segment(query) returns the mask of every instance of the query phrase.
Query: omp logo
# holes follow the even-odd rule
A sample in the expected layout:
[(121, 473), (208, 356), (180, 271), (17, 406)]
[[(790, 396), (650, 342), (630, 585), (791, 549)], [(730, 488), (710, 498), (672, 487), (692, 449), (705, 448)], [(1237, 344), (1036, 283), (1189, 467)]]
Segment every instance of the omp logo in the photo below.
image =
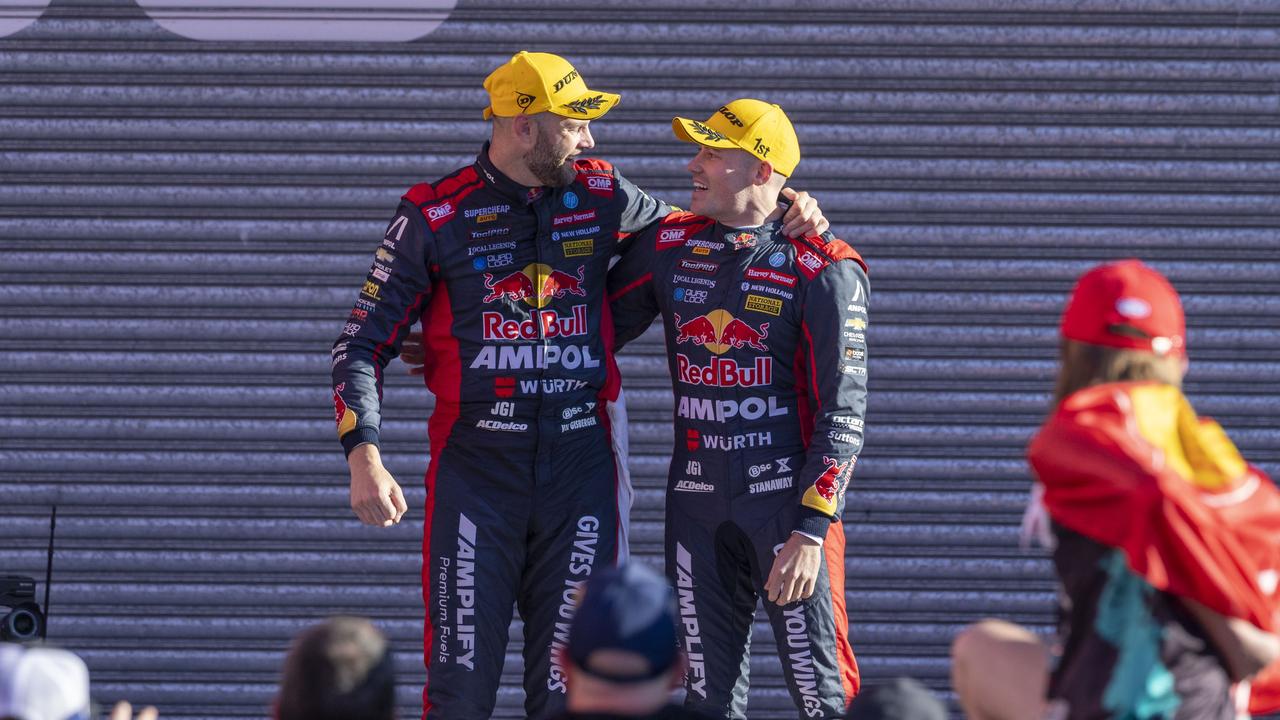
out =
[(433, 231), (439, 230), (442, 226), (454, 217), (455, 213), (455, 208), (450, 200), (445, 202), (422, 209), (424, 214), (427, 218), (428, 224)]
[[(189, 39), (207, 41), (268, 41), (273, 40), (323, 42), (406, 42), (420, 38), (434, 31), (446, 20), (456, 4), (456, 0), (415, 0), (390, 3), (369, 3), (362, 0), (292, 0), (288, 2), (246, 3), (241, 0), (134, 0), (149, 17), (166, 30)], [(19, 0), (15, 8), (0, 15), (0, 37), (17, 32), (33, 22), (48, 4), (48, 0)]]
[(607, 197), (612, 195), (614, 191), (614, 181), (612, 176), (595, 174), (590, 174), (586, 176), (585, 184), (589, 192), (598, 195)]
[(683, 641), (689, 664), (685, 684), (688, 691), (697, 694), (705, 700), (707, 696), (705, 687), (706, 679), (705, 662), (702, 650), (702, 642), (694, 595), (694, 578), (691, 566), (692, 562), (690, 553), (681, 543), (676, 542), (677, 590), (683, 635)]
[(658, 249), (662, 249), (676, 246), (684, 244), (687, 232), (687, 228), (666, 228), (659, 231), (657, 238), (657, 245)]

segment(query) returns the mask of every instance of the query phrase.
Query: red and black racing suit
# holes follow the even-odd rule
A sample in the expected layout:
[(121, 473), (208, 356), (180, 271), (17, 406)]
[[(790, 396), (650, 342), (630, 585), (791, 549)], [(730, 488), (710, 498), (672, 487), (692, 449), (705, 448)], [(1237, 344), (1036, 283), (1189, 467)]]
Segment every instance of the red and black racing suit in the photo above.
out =
[(431, 455), (427, 476), (422, 579), (426, 607), (424, 717), (458, 720), (491, 716), (503, 666), (514, 602), (524, 622), (526, 711), (537, 719), (564, 709), (564, 676), (551, 651), (566, 640), (574, 590), (598, 564), (620, 562), (627, 552), (626, 523), (631, 494), (625, 454), (626, 424), (617, 425), (619, 382), (605, 292), (607, 268), (619, 249), (619, 236), (655, 222), (670, 210), (641, 191), (601, 160), (579, 160), (576, 181), (559, 189), (525, 188), (501, 174), (489, 161), (487, 144), (475, 163), (437, 182), (411, 187), (387, 229), (343, 333), (333, 347), (334, 398), (341, 442), (348, 453), (358, 444), (378, 441), (383, 368), (397, 355), (404, 336), (421, 316), (427, 355), (425, 380), (437, 401), (428, 425)]
[(795, 530), (823, 541), (824, 560), (813, 596), (784, 607), (765, 601), (789, 689), (803, 717), (840, 718), (859, 687), (859, 673), (848, 638), (844, 591), (844, 532), (840, 520), (846, 487), (862, 445), (867, 380), (865, 336), (869, 287), (864, 262), (848, 245), (830, 235), (790, 241), (778, 232), (778, 221), (750, 230), (735, 229), (689, 213), (674, 213), (636, 236), (634, 248), (609, 272), (610, 300), (619, 346), (641, 334), (661, 313), (675, 400), (675, 442), (666, 498), (666, 568), (679, 596), (682, 642), (690, 657), (686, 703), (722, 718), (745, 718), (750, 627), (775, 555)]

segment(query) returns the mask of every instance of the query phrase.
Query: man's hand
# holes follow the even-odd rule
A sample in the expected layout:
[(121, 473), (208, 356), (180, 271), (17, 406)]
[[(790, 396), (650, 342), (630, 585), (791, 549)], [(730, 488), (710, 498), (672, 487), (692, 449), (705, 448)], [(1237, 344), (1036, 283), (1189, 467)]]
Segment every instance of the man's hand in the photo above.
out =
[(813, 594), (823, 558), (823, 552), (821, 544), (811, 538), (793, 532), (776, 556), (765, 585), (768, 600), (781, 606), (809, 598)]
[[(126, 701), (121, 701), (114, 706), (109, 720), (135, 720), (131, 704)], [(157, 720), (159, 716), (156, 708), (152, 706), (148, 706), (139, 711), (136, 720)]]
[(348, 457), (351, 478), (350, 493), (350, 506), (362, 523), (374, 526), (388, 527), (399, 522), (408, 508), (400, 487), (394, 478), (383, 466), (378, 448), (373, 443), (356, 446)]
[(406, 335), (401, 347), (399, 358), (407, 366), (409, 375), (425, 375), (426, 352), (421, 332), (413, 331)]
[(783, 217), (783, 223), (781, 231), (785, 236), (793, 238), (797, 237), (818, 235), (827, 230), (830, 225), (819, 208), (816, 200), (806, 192), (798, 192), (788, 187), (784, 187), (781, 192), (782, 196), (792, 202), (791, 206)]

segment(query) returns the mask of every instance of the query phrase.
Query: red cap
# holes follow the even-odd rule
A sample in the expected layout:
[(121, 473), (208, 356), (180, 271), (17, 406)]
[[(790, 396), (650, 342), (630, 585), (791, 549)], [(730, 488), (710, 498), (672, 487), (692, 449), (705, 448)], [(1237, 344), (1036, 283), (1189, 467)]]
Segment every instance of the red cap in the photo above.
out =
[(1063, 314), (1060, 331), (1063, 337), (1080, 342), (1110, 347), (1140, 350), (1159, 355), (1185, 355), (1185, 321), (1181, 302), (1176, 291), (1164, 276), (1135, 258), (1098, 266), (1085, 273), (1077, 282)]

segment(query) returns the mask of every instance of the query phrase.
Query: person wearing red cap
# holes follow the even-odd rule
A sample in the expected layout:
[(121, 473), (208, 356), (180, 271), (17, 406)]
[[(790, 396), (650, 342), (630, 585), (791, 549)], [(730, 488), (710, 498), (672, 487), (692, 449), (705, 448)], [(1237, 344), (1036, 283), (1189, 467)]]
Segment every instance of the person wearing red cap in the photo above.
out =
[(1047, 531), (1061, 591), (1057, 658), (1027, 629), (990, 619), (964, 630), (953, 645), (953, 683), (968, 718), (1163, 718), (1167, 720), (1231, 720), (1247, 700), (1247, 685), (1236, 685), (1280, 658), (1280, 597), (1276, 589), (1280, 560), (1280, 494), (1266, 475), (1246, 462), (1216, 422), (1196, 416), (1180, 389), (1187, 367), (1185, 322), (1180, 298), (1166, 278), (1135, 259), (1098, 266), (1080, 277), (1061, 319), (1061, 365), (1055, 390), (1056, 408), (1029, 445), (1029, 461), (1040, 485), (1032, 504), (1042, 499), (1047, 522), (1029, 521)]

